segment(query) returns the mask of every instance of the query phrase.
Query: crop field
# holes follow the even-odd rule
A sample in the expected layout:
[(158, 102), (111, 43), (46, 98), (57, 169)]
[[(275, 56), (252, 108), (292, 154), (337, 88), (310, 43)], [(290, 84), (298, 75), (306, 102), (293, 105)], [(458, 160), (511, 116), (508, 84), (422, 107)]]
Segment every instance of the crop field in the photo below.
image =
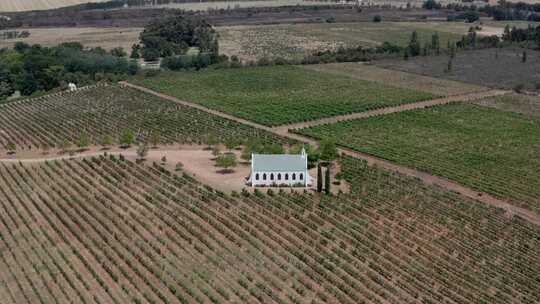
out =
[(393, 175), (349, 158), (343, 160), (344, 176), (355, 185), (351, 194), (334, 196), (283, 192), (228, 195), (215, 191), (186, 176), (173, 174), (156, 165), (145, 165), (110, 156), (29, 164), (0, 164), (0, 264), (3, 270), (0, 279), (0, 297), (10, 303), (242, 303), (477, 303), (539, 302), (538, 268), (540, 264), (540, 230), (516, 218), (509, 218), (501, 211), (401, 176)]
[(185, 100), (195, 102), (207, 107), (270, 126), (310, 120), (355, 112), (360, 112), (384, 107), (430, 99), (434, 95), (417, 91), (392, 87), (379, 83), (371, 82), (304, 69), (292, 66), (274, 66), (239, 69), (230, 69), (193, 72), (172, 72), (162, 73), (156, 77), (131, 80), (137, 84)]
[(334, 63), (332, 64), (310, 65), (302, 66), (305, 68), (338, 75), (347, 76), (352, 78), (389, 84), (396, 87), (411, 89), (430, 93), (434, 95), (450, 96), (455, 95), (459, 95), (483, 91), (487, 89), (480, 86), (444, 79), (430, 77), (399, 71), (381, 68), (374, 65), (362, 63)]
[(135, 133), (136, 141), (147, 141), (154, 132), (158, 133), (163, 143), (198, 143), (205, 140), (209, 134), (223, 139), (232, 138), (238, 139), (257, 138), (265, 139), (269, 142), (281, 142), (280, 138), (271, 134), (188, 107), (131, 89), (118, 86), (100, 86), (71, 93), (58, 93), (33, 99), (28, 99), (0, 105), (0, 146), (4, 147), (11, 143), (23, 149), (61, 146), (65, 139), (73, 143), (83, 134), (87, 135), (92, 143), (100, 144), (107, 135), (115, 142), (121, 129), (130, 129)]
[(267, 25), (246, 25), (223, 27), (216, 28), (220, 34), (220, 52), (229, 55), (236, 55), (245, 60), (251, 60), (264, 57), (280, 57), (290, 59), (301, 59), (306, 55), (318, 50), (336, 49), (341, 46), (366, 46), (371, 47), (381, 44), (386, 41), (405, 46), (408, 42), (413, 31), (418, 31), (420, 41), (425, 42), (431, 41), (431, 35), (437, 32), (441, 40), (441, 46), (446, 46), (448, 41), (458, 41), (468, 30), (469, 26), (465, 23), (441, 22), (383, 22), (379, 23), (367, 22), (333, 23), (324, 23)]
[(510, 94), (512, 95), (507, 95), (490, 98), (481, 100), (474, 103), (484, 106), (491, 107), (505, 111), (517, 112), (518, 113), (540, 117), (540, 96), (532, 96), (520, 94)]
[(301, 130), (300, 133), (317, 138), (328, 136), (337, 139), (339, 144), (356, 150), (374, 155), (457, 181), (462, 184), (478, 190), (487, 192), (501, 198), (510, 200), (513, 204), (540, 212), (540, 139), (540, 119), (472, 104), (457, 103), (381, 116), (342, 122), (330, 125), (323, 125)]
[(518, 85), (522, 85), (527, 89), (534, 89), (540, 82), (540, 74), (537, 72), (540, 68), (540, 51), (527, 50), (527, 58), (526, 62), (522, 62), (522, 55), (524, 50), (520, 48), (497, 48), (495, 49), (486, 49), (458, 52), (452, 64), (452, 70), (450, 73), (446, 72), (448, 65), (449, 56), (438, 56), (418, 57), (412, 58), (406, 61), (402, 60), (383, 60), (376, 63), (378, 66), (422, 75), (459, 81), (479, 85), (507, 89), (512, 89)]
[(205, 2), (193, 1), (189, 3), (175, 3), (162, 5), (158, 5), (161, 6), (180, 9), (191, 11), (201, 11), (233, 8), (262, 7), (294, 6), (301, 5), (328, 5), (333, 3), (322, 1), (286, 0), (259, 0), (253, 1), (245, 0), (241, 1), (229, 0), (227, 1), (217, 1)]

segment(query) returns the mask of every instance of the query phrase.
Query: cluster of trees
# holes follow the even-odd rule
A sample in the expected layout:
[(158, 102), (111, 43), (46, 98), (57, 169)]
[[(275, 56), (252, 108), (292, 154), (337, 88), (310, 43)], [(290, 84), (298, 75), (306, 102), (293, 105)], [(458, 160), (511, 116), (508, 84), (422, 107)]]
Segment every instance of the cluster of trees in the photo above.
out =
[(403, 52), (403, 47), (385, 41), (383, 44), (374, 48), (368, 48), (360, 46), (356, 47), (341, 47), (336, 50), (332, 50), (318, 51), (305, 57), (300, 63), (303, 64), (313, 64), (337, 62), (353, 62), (368, 61), (374, 59), (375, 57), (383, 55), (396, 54)]
[(144, 30), (140, 35), (140, 44), (134, 45), (132, 49), (131, 58), (137, 58), (141, 57), (147, 61), (155, 61), (161, 57), (163, 58), (181, 55), (186, 55), (191, 48), (196, 48), (199, 54), (207, 54), (212, 61), (216, 61), (219, 54), (218, 36), (212, 26), (202, 19), (190, 19), (184, 18), (181, 14), (163, 19), (157, 19), (146, 26)]
[(411, 37), (407, 46), (404, 50), (404, 58), (407, 59), (410, 57), (420, 56), (421, 55), (426, 56), (432, 54), (439, 55), (441, 51), (441, 47), (440, 40), (438, 33), (434, 33), (431, 38), (431, 41), (426, 43), (422, 46), (416, 31), (412, 31)]
[(481, 11), (485, 12), (495, 20), (519, 20), (540, 21), (540, 3), (535, 3), (533, 4), (521, 2), (508, 2), (504, 0), (499, 0), (498, 5), (494, 6), (489, 6), (489, 5), (479, 9)]
[(535, 26), (529, 24), (528, 28), (518, 28), (514, 27), (510, 28), (508, 24), (504, 30), (503, 36), (502, 37), (503, 41), (512, 42), (534, 42), (540, 48), (540, 26), (533, 27)]
[(86, 49), (79, 43), (66, 43), (53, 47), (46, 47), (39, 45), (30, 45), (18, 42), (13, 49), (0, 49), (0, 100), (4, 100), (16, 91), (20, 91), (21, 95), (31, 95), (39, 91), (47, 91), (64, 86), (71, 82), (82, 85), (104, 80), (117, 81), (129, 75), (137, 74), (138, 65), (129, 61), (124, 57), (125, 53), (120, 49), (116, 49), (110, 52), (100, 48)]

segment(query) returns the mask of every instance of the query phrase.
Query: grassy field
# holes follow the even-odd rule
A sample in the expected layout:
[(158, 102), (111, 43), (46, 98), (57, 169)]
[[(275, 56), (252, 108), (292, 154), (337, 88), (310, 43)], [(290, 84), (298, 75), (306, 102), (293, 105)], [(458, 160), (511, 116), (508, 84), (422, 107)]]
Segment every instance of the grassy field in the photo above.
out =
[(163, 73), (156, 77), (143, 79), (133, 79), (132, 82), (182, 99), (198, 103), (210, 108), (215, 109), (263, 124), (271, 126), (295, 122), (299, 122), (337, 115), (364, 111), (394, 105), (422, 100), (431, 99), (431, 94), (410, 90), (390, 87), (382, 84), (308, 70), (291, 66), (274, 66), (239, 69), (211, 70), (195, 72), (171, 72)]
[(384, 60), (375, 62), (378, 66), (392, 69), (439, 78), (449, 79), (483, 86), (487, 86), (507, 89), (511, 89), (518, 85), (523, 85), (528, 89), (534, 89), (540, 82), (540, 74), (537, 72), (540, 68), (540, 51), (527, 50), (527, 61), (522, 63), (522, 55), (524, 50), (520, 48), (503, 48), (501, 49), (487, 49), (458, 52), (452, 64), (452, 70), (450, 73), (446, 72), (448, 65), (449, 56), (440, 56), (416, 57), (405, 61), (401, 59)]
[(381, 68), (374, 65), (362, 63), (337, 63), (333, 64), (309, 65), (303, 66), (303, 68), (339, 75), (351, 77), (357, 79), (385, 83), (397, 87), (416, 90), (430, 93), (434, 95), (447, 96), (464, 94), (486, 90), (486, 88), (474, 85), (443, 79), (430, 77), (399, 71)]
[(431, 41), (431, 34), (438, 32), (441, 40), (441, 46), (446, 46), (448, 40), (457, 41), (467, 32), (469, 25), (464, 23), (444, 22), (384, 22), (380, 23), (366, 22), (357, 22), (355, 23), (330, 23), (241, 26), (221, 27), (217, 29), (220, 34), (220, 50), (227, 55), (238, 55), (242, 58), (247, 60), (265, 57), (280, 57), (294, 59), (302, 58), (306, 55), (317, 50), (335, 49), (341, 46), (375, 46), (387, 41), (398, 44), (403, 46), (407, 44), (413, 31), (417, 31), (422, 42)]
[(520, 94), (512, 94), (481, 100), (474, 103), (485, 106), (490, 107), (496, 108), (501, 110), (514, 112), (540, 117), (540, 96), (531, 96)]
[(185, 106), (134, 90), (115, 86), (101, 86), (95, 88), (83, 90), (73, 93), (60, 93), (8, 103), (0, 106), (0, 119), (3, 123), (0, 127), (0, 147), (13, 143), (21, 149), (28, 149), (61, 147), (65, 140), (74, 143), (83, 135), (89, 136), (90, 143), (100, 144), (106, 136), (112, 137), (112, 141), (116, 143), (120, 130), (127, 128), (133, 131), (136, 141), (147, 141), (157, 132), (162, 143), (195, 143), (204, 142), (208, 135), (213, 135), (224, 140), (228, 139), (266, 138), (268, 142), (279, 142), (281, 139), (268, 133)]
[(338, 140), (339, 144), (363, 152), (371, 154), (457, 181), (467, 186), (510, 200), (514, 204), (540, 212), (540, 131), (540, 121), (523, 115), (470, 104), (451, 104), (427, 109), (411, 111), (308, 128), (300, 131), (303, 134), (319, 138), (329, 136)]
[(367, 166), (362, 161), (346, 158), (342, 163), (345, 178), (354, 186), (351, 193), (334, 196), (283, 192), (228, 195), (217, 192), (185, 175), (172, 173), (156, 165), (146, 165), (111, 157), (92, 158), (31, 164), (0, 164), (0, 266), (3, 270), (0, 279), (0, 297), (7, 303), (303, 303), (460, 303), (471, 302), (500, 304), (512, 302), (531, 303), (540, 301), (537, 269), (540, 265), (540, 229), (516, 218), (510, 219), (501, 211), (418, 182)]

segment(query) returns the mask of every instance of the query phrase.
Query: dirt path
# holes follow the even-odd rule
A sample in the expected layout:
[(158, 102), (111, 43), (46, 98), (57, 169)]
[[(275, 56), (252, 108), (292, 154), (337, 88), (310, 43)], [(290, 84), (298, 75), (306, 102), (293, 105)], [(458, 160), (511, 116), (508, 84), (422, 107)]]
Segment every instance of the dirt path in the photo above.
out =
[[(140, 90), (159, 97), (215, 115), (274, 133), (278, 135), (314, 145), (318, 144), (317, 140), (296, 134), (288, 133), (289, 129), (299, 128), (326, 123), (330, 123), (348, 119), (359, 118), (392, 113), (409, 110), (423, 108), (435, 105), (459, 101), (469, 102), (493, 96), (505, 95), (509, 91), (495, 90), (448, 97), (422, 102), (403, 105), (366, 112), (351, 114), (291, 125), (281, 126), (273, 128), (268, 127), (208, 108), (142, 87), (125, 82), (121, 82), (121, 84)], [(430, 185), (435, 184), (448, 190), (456, 192), (462, 195), (505, 210), (510, 215), (516, 215), (531, 223), (540, 226), (540, 215), (530, 210), (518, 207), (484, 192), (479, 192), (442, 177), (433, 175), (386, 160), (370, 155), (344, 148), (337, 148), (340, 153), (357, 158), (366, 160), (370, 165), (374, 165), (412, 177), (417, 178)]]
[(279, 126), (273, 129), (281, 133), (288, 132), (288, 130), (299, 129), (324, 124), (332, 124), (341, 121), (362, 118), (405, 111), (409, 110), (418, 109), (459, 101), (468, 102), (474, 101), (490, 97), (504, 95), (510, 93), (509, 91), (497, 90), (490, 90), (483, 92), (477, 92), (468, 94), (444, 97), (421, 102), (411, 103), (392, 107), (388, 107), (370, 111), (354, 113), (345, 115), (341, 115), (310, 121), (286, 125)]

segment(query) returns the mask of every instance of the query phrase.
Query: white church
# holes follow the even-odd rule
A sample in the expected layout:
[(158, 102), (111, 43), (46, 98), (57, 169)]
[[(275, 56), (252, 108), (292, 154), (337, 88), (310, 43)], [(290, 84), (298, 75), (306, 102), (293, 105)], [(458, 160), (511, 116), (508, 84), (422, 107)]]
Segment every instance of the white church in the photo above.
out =
[(307, 187), (311, 186), (313, 181), (308, 172), (308, 158), (305, 149), (302, 149), (301, 154), (277, 154), (273, 155), (269, 154), (252, 154), (251, 173), (247, 180), (248, 184), (251, 184), (252, 187), (263, 186), (296, 186)]

